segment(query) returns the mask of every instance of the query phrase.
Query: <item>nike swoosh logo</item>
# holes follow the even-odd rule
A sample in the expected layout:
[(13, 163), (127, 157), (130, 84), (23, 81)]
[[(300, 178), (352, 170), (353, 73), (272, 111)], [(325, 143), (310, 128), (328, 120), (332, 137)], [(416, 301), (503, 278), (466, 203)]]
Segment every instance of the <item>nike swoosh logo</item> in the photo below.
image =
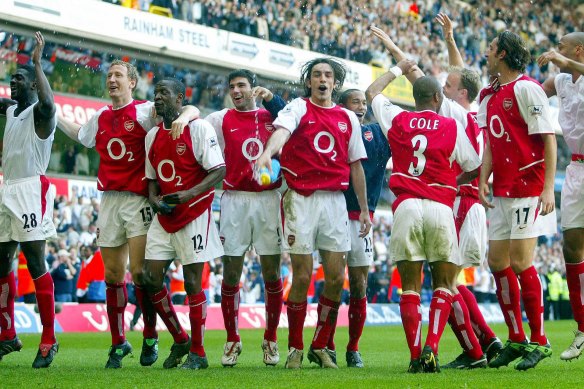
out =
[(230, 132), (234, 132), (240, 130), (236, 128), (237, 129), (230, 129)]
[(106, 131), (105, 130), (98, 133), (101, 135), (104, 134)]
[(28, 229), (26, 230), (27, 234), (28, 232), (32, 232), (34, 230), (32, 229)]
[(311, 124), (315, 124), (317, 122), (315, 121), (310, 121), (307, 123)]

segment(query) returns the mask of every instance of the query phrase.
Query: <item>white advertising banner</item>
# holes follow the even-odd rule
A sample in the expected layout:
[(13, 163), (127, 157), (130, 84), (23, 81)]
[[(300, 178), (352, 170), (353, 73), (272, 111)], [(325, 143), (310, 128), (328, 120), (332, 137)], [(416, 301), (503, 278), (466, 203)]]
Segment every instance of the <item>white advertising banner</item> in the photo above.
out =
[[(321, 56), (320, 54), (287, 46), (256, 38), (165, 17), (93, 0), (5, 0), (0, 8), (0, 18), (35, 28), (42, 25), (44, 29), (108, 43), (114, 46), (123, 46), (167, 56), (196, 61), (229, 68), (237, 68), (244, 66), (261, 75), (285, 81), (298, 81), (301, 65), (313, 58)], [(372, 71), (370, 66), (352, 61), (343, 61), (349, 69), (344, 87), (365, 89), (372, 81)]]

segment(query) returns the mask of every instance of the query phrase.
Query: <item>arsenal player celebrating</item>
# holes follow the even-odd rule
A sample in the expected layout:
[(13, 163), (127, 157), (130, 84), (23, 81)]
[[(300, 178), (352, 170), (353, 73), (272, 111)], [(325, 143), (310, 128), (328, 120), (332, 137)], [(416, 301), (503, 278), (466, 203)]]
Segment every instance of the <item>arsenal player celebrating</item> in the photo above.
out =
[[(439, 372), (438, 356), (438, 344), (450, 312), (455, 292), (454, 280), (460, 263), (457, 253), (458, 245), (452, 208), (454, 203), (458, 185), (469, 182), (478, 175), (480, 161), (463, 128), (456, 120), (437, 115), (443, 102), (442, 88), (436, 79), (425, 76), (418, 79), (412, 87), (417, 111), (408, 112), (391, 104), (381, 93), (395, 78), (414, 69), (415, 62), (403, 60), (376, 81), (366, 90), (367, 99), (371, 101), (374, 114), (389, 142), (393, 154), (394, 168), (388, 185), (398, 198), (393, 204), (394, 224), (390, 246), (390, 256), (397, 262), (403, 290), (400, 305), (401, 316), (411, 356), (409, 372)], [(430, 320), (427, 338), (423, 351), (421, 344), (421, 304), (420, 300), (422, 263), (425, 259), (430, 262), (434, 291), (430, 307)], [(455, 160), (464, 172), (458, 176), (452, 165)]]
[[(136, 296), (144, 316), (144, 337), (140, 362), (144, 366), (152, 365), (158, 358), (158, 337), (156, 329), (156, 312), (143, 288), (143, 266), (147, 232), (153, 217), (153, 213), (147, 198), (148, 194), (147, 182), (144, 176), (145, 153), (144, 142), (146, 135), (157, 123), (152, 112), (153, 102), (133, 100), (132, 95), (138, 80), (136, 68), (132, 64), (115, 59), (109, 68), (106, 83), (113, 104), (101, 109), (82, 127), (59, 117), (59, 126), (68, 136), (88, 147), (95, 147), (100, 157), (100, 162), (97, 181), (98, 189), (104, 191), (98, 221), (98, 235), (97, 242), (101, 249), (105, 267), (106, 303), (112, 341), (106, 368), (120, 368), (122, 359), (133, 351), (126, 339), (123, 320), (127, 299), (127, 293), (124, 277), (129, 256), (132, 278), (136, 286)], [(199, 110), (189, 105), (173, 124), (174, 133), (180, 133), (187, 123), (198, 116)]]
[(337, 319), (346, 264), (345, 256), (350, 247), (348, 220), (346, 204), (342, 191), (348, 189), (349, 177), (353, 183), (359, 204), (360, 237), (366, 236), (371, 227), (364, 175), (360, 160), (366, 158), (358, 119), (354, 113), (334, 104), (332, 99), (343, 83), (346, 71), (343, 65), (329, 58), (318, 58), (306, 63), (301, 72), (301, 81), (305, 86), (306, 98), (296, 98), (282, 110), (274, 122), (275, 129), (256, 165), (258, 169), (265, 167), (271, 168), (271, 157), (282, 148), (281, 163), (289, 189), (284, 195), (282, 205), (284, 216), (283, 247), (291, 253), (294, 278), (288, 299), (289, 351), (286, 364), (286, 368), (301, 368), (304, 346), (302, 336), (307, 309), (307, 294), (312, 272), (313, 263), (312, 252), (320, 250), (325, 276), (324, 291), (319, 300), (317, 328), (308, 355), (309, 360), (327, 368), (338, 368), (326, 346)]
[[(254, 177), (253, 165), (262, 152), (267, 141), (273, 131), (272, 120), (285, 105), (283, 100), (266, 89), (256, 86), (256, 76), (248, 70), (240, 69), (230, 73), (228, 79), (230, 96), (235, 107), (210, 114), (206, 119), (216, 130), (221, 148), (226, 160), (227, 170), (223, 185), (225, 190), (221, 198), (220, 236), (225, 252), (223, 260), (224, 269), (221, 290), (221, 305), (227, 336), (227, 340), (221, 362), (223, 366), (234, 366), (243, 348), (238, 330), (239, 285), (242, 272), (245, 252), (253, 245), (260, 258), (262, 272), (265, 284), (266, 328), (261, 346), (264, 354), (263, 360), (266, 365), (276, 365), (280, 359), (277, 343), (277, 331), (282, 305), (283, 287), (280, 275), (281, 236), (280, 203), (280, 193), (275, 190), (281, 186), (281, 178), (264, 187)], [(264, 106), (268, 109), (261, 109), (256, 106), (256, 97), (262, 97)]]
[[(541, 217), (554, 212), (554, 178), (556, 167), (556, 138), (549, 119), (549, 106), (547, 97), (539, 83), (522, 74), (529, 59), (529, 52), (519, 36), (509, 31), (503, 31), (491, 42), (486, 53), (487, 67), (490, 75), (497, 78), (500, 87), (496, 90), (489, 88), (481, 92), (482, 99), (478, 115), (479, 127), (486, 127), (488, 141), (485, 149), (480, 177), (479, 192), (481, 202), (490, 209), (489, 244), (488, 261), (497, 285), (497, 295), (509, 332), (509, 339), (498, 357), (488, 363), (490, 367), (506, 366), (517, 358), (523, 357), (514, 367), (520, 371), (535, 367), (542, 359), (551, 356), (552, 350), (544, 332), (542, 286), (536, 270), (532, 263), (537, 236), (556, 232), (555, 214), (550, 219)], [(529, 343), (523, 330), (520, 300), (521, 296), (532, 334)], [(488, 180), (493, 172), (493, 200), (488, 199), (489, 189)]]
[(573, 32), (562, 37), (558, 45), (558, 51), (552, 50), (545, 53), (538, 59), (538, 65), (543, 66), (551, 62), (560, 68), (561, 74), (550, 78), (544, 82), (543, 87), (548, 97), (558, 94), (560, 105), (559, 122), (566, 142), (572, 153), (572, 161), (566, 170), (566, 176), (562, 190), (561, 226), (563, 231), (563, 251), (566, 264), (566, 275), (573, 315), (578, 325), (573, 343), (559, 357), (564, 360), (571, 360), (580, 356), (584, 348), (584, 204), (583, 200), (584, 180), (584, 32)]
[[(203, 343), (206, 315), (206, 297), (201, 285), (204, 263), (224, 254), (211, 211), (215, 185), (225, 176), (225, 166), (215, 132), (208, 122), (201, 119), (190, 122), (178, 139), (172, 139), (170, 132), (173, 121), (179, 116), (185, 94), (185, 85), (175, 79), (165, 79), (157, 83), (155, 90), (155, 110), (164, 120), (146, 136), (146, 175), (148, 179), (149, 199), (157, 213), (148, 232), (145, 267), (145, 276), (150, 295), (159, 315), (164, 319), (175, 339), (171, 354), (164, 364), (165, 369), (176, 366), (185, 354), (182, 345), (188, 344), (188, 338), (181, 326), (174, 309), (169, 309), (170, 300), (167, 292), (163, 292), (164, 277), (173, 258), (180, 259), (184, 267), (185, 287), (188, 297), (192, 336), (188, 357), (181, 368), (188, 369), (206, 369), (208, 365)], [(177, 337), (183, 337), (182, 341), (177, 341)]]

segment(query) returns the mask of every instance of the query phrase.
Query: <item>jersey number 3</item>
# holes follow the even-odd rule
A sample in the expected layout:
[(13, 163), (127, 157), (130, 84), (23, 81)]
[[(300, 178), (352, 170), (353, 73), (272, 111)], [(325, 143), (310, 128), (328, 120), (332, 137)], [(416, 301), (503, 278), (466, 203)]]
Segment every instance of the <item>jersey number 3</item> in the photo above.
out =
[(413, 155), (416, 159), (416, 161), (412, 161), (409, 166), (408, 171), (412, 176), (420, 176), (423, 172), (425, 168), (426, 160), (424, 153), (426, 149), (428, 144), (427, 139), (424, 135), (417, 135), (412, 138), (411, 142), (413, 149)]

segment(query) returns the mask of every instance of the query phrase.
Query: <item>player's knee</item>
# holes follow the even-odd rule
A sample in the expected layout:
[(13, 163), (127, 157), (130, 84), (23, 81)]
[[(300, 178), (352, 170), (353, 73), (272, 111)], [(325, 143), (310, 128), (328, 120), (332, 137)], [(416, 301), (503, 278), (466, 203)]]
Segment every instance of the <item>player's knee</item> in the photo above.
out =
[(296, 274), (295, 272), (292, 282), (292, 286), (297, 289), (305, 289), (307, 290), (311, 280), (311, 274), (302, 274), (304, 273)]
[(149, 291), (155, 291), (160, 289), (163, 283), (163, 280), (159, 277), (156, 276), (153, 272), (146, 270), (142, 273), (141, 279), (142, 283), (136, 282), (136, 283), (140, 285), (144, 285)]
[(193, 295), (198, 294), (202, 290), (201, 285), (196, 282), (194, 281), (196, 280), (186, 280), (185, 278), (184, 287), (185, 285), (185, 290), (188, 295)]
[(328, 287), (334, 290), (338, 290), (342, 289), (344, 282), (344, 274), (330, 274), (325, 277), (325, 285), (328, 285)]
[(279, 268), (267, 268), (267, 267), (262, 269), (263, 277), (266, 282), (273, 282), (277, 281), (280, 277), (280, 273)]
[(353, 280), (350, 284), (350, 294), (351, 298), (355, 298), (360, 299), (366, 296), (366, 282), (359, 280), (358, 282)]
[(241, 277), (241, 273), (233, 269), (224, 269), (223, 279), (223, 283), (227, 285), (232, 286), (237, 285), (239, 282)]
[(566, 263), (578, 263), (584, 261), (584, 250), (580, 247), (582, 243), (574, 244), (573, 242), (569, 242), (565, 239), (563, 246), (563, 253)]

